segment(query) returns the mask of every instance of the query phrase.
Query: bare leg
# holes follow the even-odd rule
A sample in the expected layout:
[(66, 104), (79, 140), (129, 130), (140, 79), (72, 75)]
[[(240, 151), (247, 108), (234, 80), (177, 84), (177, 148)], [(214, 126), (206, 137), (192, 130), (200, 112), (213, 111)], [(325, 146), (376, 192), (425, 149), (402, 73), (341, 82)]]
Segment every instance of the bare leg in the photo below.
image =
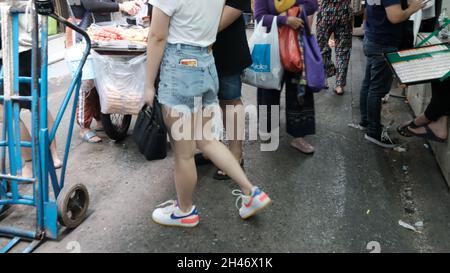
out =
[[(26, 178), (30, 178), (33, 177), (32, 164), (32, 152), (31, 148), (23, 148), (21, 149), (22, 161), (22, 176)], [(31, 136), (28, 130), (23, 121), (20, 118), (20, 124), (21, 140), (26, 141), (31, 141)]]
[[(438, 121), (429, 123), (428, 126), (433, 133), (438, 137), (443, 139), (447, 139), (448, 137), (448, 117), (446, 116), (442, 116)], [(409, 127), (408, 129), (412, 132), (416, 134), (424, 134), (427, 132), (426, 131), (425, 127), (413, 128)], [(422, 114), (420, 117), (419, 115), (419, 120), (418, 122), (416, 118), (415, 124), (419, 125), (421, 121), (422, 116), (426, 119)]]
[[(55, 168), (59, 168), (62, 166), (62, 162), (59, 158), (57, 153), (56, 138), (55, 138), (50, 145), (50, 150), (53, 161)], [(50, 111), (47, 112), (48, 118), (48, 127), (51, 128), (53, 127), (54, 123), (54, 119)]]
[[(196, 139), (201, 139), (197, 141), (197, 146), (202, 152), (208, 158), (220, 169), (222, 170), (240, 186), (243, 193), (249, 196), (253, 187), (236, 159), (233, 155), (227, 148), (224, 144), (210, 136), (207, 135), (200, 138), (198, 136), (198, 132), (196, 129)], [(210, 128), (207, 128), (210, 123), (211, 118), (209, 114), (204, 117), (200, 117), (201, 113), (199, 111), (197, 118), (197, 122), (202, 122), (201, 126), (197, 126), (196, 128), (201, 127), (203, 130), (203, 132), (211, 132)], [(204, 111), (208, 111), (206, 108)]]
[[(223, 115), (223, 123), (229, 139), (229, 148), (231, 152), (238, 161), (242, 158), (242, 137), (243, 129), (245, 125), (245, 115), (241, 99), (236, 100), (222, 101), (220, 102)], [(233, 120), (233, 128), (228, 128), (227, 120), (231, 119)], [(233, 106), (234, 111), (227, 111), (227, 105)], [(232, 130), (233, 134), (231, 136), (230, 133)]]
[(442, 116), (438, 121), (431, 123), (430, 122), (429, 128), (434, 132), (436, 136), (441, 138), (443, 139), (447, 139), (448, 137), (448, 117), (446, 116)]
[[(21, 150), (22, 162), (22, 177), (29, 178), (33, 176), (31, 160), (32, 160), (31, 148), (22, 148)], [(22, 120), (20, 118), (19, 123), (21, 135), (21, 140), (28, 141), (32, 140), (29, 132), (26, 126)], [(3, 105), (0, 105), (0, 122), (3, 122)]]
[(250, 195), (253, 186), (238, 163), (235, 158), (227, 148), (226, 146), (219, 141), (215, 140), (198, 140), (197, 143), (198, 148), (219, 168), (222, 170), (238, 184), (241, 188), (242, 192), (246, 195)]
[[(430, 124), (432, 121), (426, 118), (426, 116), (422, 113), (413, 120), (414, 123), (417, 127), (421, 127)], [(405, 127), (410, 125), (411, 121), (407, 121), (400, 126)], [(424, 129), (423, 129), (424, 131), (426, 130)], [(411, 129), (410, 127), (409, 129)], [(420, 128), (416, 128), (418, 129)], [(413, 132), (415, 132), (414, 130)]]
[[(249, 195), (253, 186), (248, 180), (245, 174), (232, 154), (222, 143), (217, 140), (206, 140), (213, 138), (209, 135), (203, 137), (204, 125), (212, 118), (203, 118), (201, 111), (188, 117), (181, 117), (187, 119), (187, 122), (182, 125), (173, 126), (181, 119), (176, 112), (167, 107), (163, 107), (164, 119), (170, 135), (175, 158), (175, 166), (174, 175), (179, 207), (182, 212), (189, 212), (193, 205), (193, 194), (197, 181), (197, 174), (195, 166), (194, 155), (196, 146), (221, 169), (222, 169), (241, 186), (242, 191), (247, 195)], [(178, 136), (174, 136), (176, 130), (182, 131), (187, 130), (186, 125), (196, 129), (191, 130), (190, 133), (183, 135), (184, 139)], [(194, 139), (202, 139), (196, 141)]]
[[(243, 106), (241, 99), (235, 100), (220, 100), (220, 106), (221, 106), (223, 122), (227, 135), (229, 147), (228, 147), (235, 158), (240, 164), (242, 157), (242, 142), (245, 124), (245, 114)], [(215, 173), (214, 178), (219, 179), (218, 177), (229, 178), (223, 170), (218, 169), (216, 175)]]
[[(193, 194), (197, 181), (197, 173), (194, 159), (195, 143), (193, 135), (188, 136), (186, 140), (175, 140), (171, 133), (170, 129), (180, 118), (175, 115), (171, 115), (172, 111), (174, 113), (171, 109), (164, 107), (163, 110), (165, 124), (169, 130), (169, 134), (172, 148), (174, 152), (175, 162), (174, 177), (178, 200), (178, 205), (181, 211), (186, 212), (190, 211), (193, 205)], [(192, 126), (193, 124), (193, 118), (188, 122)], [(181, 131), (186, 128), (180, 127)]]

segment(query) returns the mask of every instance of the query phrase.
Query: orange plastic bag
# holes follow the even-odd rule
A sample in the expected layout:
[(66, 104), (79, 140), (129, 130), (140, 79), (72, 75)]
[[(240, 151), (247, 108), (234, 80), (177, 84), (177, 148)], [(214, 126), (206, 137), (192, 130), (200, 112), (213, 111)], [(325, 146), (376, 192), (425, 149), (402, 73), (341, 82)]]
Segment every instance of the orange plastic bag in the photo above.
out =
[[(285, 70), (292, 72), (299, 73), (303, 70), (303, 59), (301, 54), (300, 47), (298, 39), (298, 31), (293, 29), (288, 26), (284, 26), (280, 28), (279, 34), (280, 54), (281, 61), (283, 66)], [(288, 16), (293, 16), (297, 17), (300, 12), (300, 8), (298, 6), (294, 6), (287, 11)]]

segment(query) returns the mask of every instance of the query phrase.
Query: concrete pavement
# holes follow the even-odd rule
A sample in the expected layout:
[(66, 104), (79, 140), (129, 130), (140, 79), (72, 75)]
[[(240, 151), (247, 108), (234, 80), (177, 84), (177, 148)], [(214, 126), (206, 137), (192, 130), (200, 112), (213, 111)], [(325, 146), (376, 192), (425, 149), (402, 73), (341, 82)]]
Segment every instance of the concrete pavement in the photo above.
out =
[[(251, 179), (269, 193), (274, 202), (265, 212), (247, 221), (240, 220), (230, 191), (236, 188), (232, 182), (221, 182), (211, 179), (215, 167), (200, 167), (195, 202), (200, 212), (201, 221), (199, 227), (192, 229), (166, 228), (152, 222), (151, 214), (156, 205), (176, 196), (172, 176), (172, 155), (162, 161), (148, 162), (140, 154), (130, 138), (120, 144), (106, 139), (102, 144), (85, 144), (77, 138), (79, 130), (75, 130), (67, 175), (69, 183), (84, 183), (90, 191), (91, 201), (89, 216), (77, 229), (70, 231), (61, 230), (60, 241), (46, 241), (36, 252), (71, 252), (75, 244), (83, 252), (371, 252), (367, 248), (369, 241), (378, 243), (382, 252), (450, 252), (450, 192), (431, 153), (420, 139), (410, 139), (405, 153), (383, 150), (367, 143), (360, 131), (349, 128), (346, 124), (359, 121), (358, 99), (364, 64), (360, 40), (355, 39), (347, 92), (342, 98), (328, 90), (316, 95), (317, 134), (309, 138), (318, 150), (314, 156), (304, 156), (289, 146), (290, 137), (286, 135), (284, 115), (281, 122), (280, 148), (275, 152), (260, 152), (258, 142), (245, 142), (246, 171)], [(54, 113), (62, 98), (69, 78), (64, 71), (64, 65), (60, 63), (53, 66), (52, 73), (58, 73), (51, 86), (50, 104)], [(397, 124), (411, 117), (410, 110), (403, 100), (391, 98), (384, 108), (385, 124), (392, 123)], [(29, 225), (32, 217), (28, 211), (19, 209), (2, 222)], [(398, 226), (399, 219), (412, 224), (424, 220), (424, 231), (419, 234)], [(246, 104), (256, 104), (256, 89), (245, 85), (244, 98)], [(67, 130), (67, 117), (58, 134), (58, 142), (62, 143)]]

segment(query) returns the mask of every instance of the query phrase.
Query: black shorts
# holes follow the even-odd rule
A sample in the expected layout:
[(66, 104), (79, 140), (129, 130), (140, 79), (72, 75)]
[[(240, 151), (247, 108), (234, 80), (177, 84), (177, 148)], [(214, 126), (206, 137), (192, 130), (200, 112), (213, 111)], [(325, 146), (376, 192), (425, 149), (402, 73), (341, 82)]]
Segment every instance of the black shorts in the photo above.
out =
[[(32, 50), (28, 50), (23, 52), (19, 54), (19, 75), (25, 77), (31, 77)], [(31, 84), (27, 83), (20, 83), (19, 86), (19, 95), (22, 96), (31, 96)], [(27, 109), (31, 110), (31, 102), (29, 101), (20, 101), (19, 105), (21, 109)], [(4, 95), (3, 89), (3, 85), (1, 85), (0, 88), (0, 95)], [(2, 67), (3, 63), (2, 59), (0, 59), (0, 67)], [(38, 73), (40, 69), (41, 68), (38, 68)]]

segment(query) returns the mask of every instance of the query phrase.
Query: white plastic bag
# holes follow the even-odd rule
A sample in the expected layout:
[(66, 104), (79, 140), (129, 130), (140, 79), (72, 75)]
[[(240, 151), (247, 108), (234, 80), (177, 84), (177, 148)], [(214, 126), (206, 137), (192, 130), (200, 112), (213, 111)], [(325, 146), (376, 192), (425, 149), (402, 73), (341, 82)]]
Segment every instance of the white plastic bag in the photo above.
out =
[(277, 22), (277, 17), (274, 17), (272, 24), (271, 30), (268, 34), (266, 31), (266, 27), (263, 26), (263, 19), (258, 23), (252, 36), (249, 41), (249, 45), (252, 56), (253, 63), (249, 68), (245, 69), (242, 78), (243, 82), (256, 87), (267, 89), (275, 89), (280, 90), (284, 71), (281, 63), (279, 47), (279, 42)]
[[(68, 67), (72, 74), (73, 75), (75, 74), (77, 70), (83, 55), (85, 49), (85, 45), (80, 43), (73, 46), (65, 50), (65, 60)], [(95, 71), (92, 60), (92, 57), (93, 56), (89, 55), (84, 66), (82, 70), (82, 80), (91, 80), (95, 78)]]
[(145, 104), (144, 99), (146, 72), (146, 61), (147, 57), (145, 54), (135, 57), (130, 58), (122, 57), (103, 56), (93, 51), (92, 53), (94, 66), (96, 73), (95, 83), (100, 98), (101, 112), (105, 114), (126, 114), (137, 115)]

